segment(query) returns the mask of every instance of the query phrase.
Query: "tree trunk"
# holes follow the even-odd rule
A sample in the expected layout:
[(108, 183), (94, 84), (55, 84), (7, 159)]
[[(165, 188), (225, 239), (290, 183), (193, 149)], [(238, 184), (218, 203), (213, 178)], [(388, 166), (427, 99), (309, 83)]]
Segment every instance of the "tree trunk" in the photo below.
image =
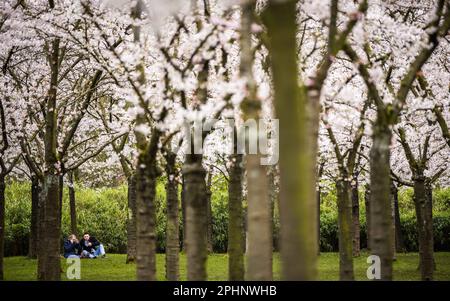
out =
[(77, 225), (77, 221), (76, 204), (75, 191), (73, 177), (73, 172), (69, 172), (68, 174), (69, 186), (68, 184), (69, 198), (70, 215), (71, 229), (71, 233), (77, 235), (78, 235)]
[(419, 247), (419, 266), (422, 280), (433, 280), (434, 264), (433, 244), (432, 221), (432, 203), (428, 189), (429, 189), (426, 185), (426, 178), (422, 175), (417, 175), (414, 179), (414, 197), (418, 229)]
[(353, 228), (353, 256), (357, 256), (356, 257), (360, 256), (360, 222), (359, 217), (360, 219), (359, 204), (359, 193), (358, 188), (359, 190), (358, 179), (354, 177), (354, 183), (351, 187), (352, 210)]
[(370, 232), (371, 234), (370, 228), (371, 222), (370, 217), (371, 219), (370, 210), (370, 185), (366, 183), (365, 187), (364, 200), (365, 204), (365, 208), (366, 228), (366, 236), (367, 250), (369, 251), (371, 250), (370, 245)]
[(320, 162), (318, 170), (317, 183), (317, 190), (316, 194), (317, 202), (317, 254), (320, 255), (320, 216), (321, 194), (322, 192), (321, 187), (321, 180), (323, 173), (325, 162)]
[(279, 120), (280, 153), (279, 157), (280, 175), (280, 203), (281, 237), (282, 276), (284, 280), (315, 280), (317, 273), (317, 224), (316, 173), (315, 142), (313, 136), (314, 128), (310, 127), (313, 116), (308, 117), (309, 105), (305, 88), (299, 89), (299, 83), (297, 61), (298, 56), (296, 48), (296, 1), (290, 0), (286, 1), (271, 1), (265, 11), (263, 18), (268, 29), (274, 88), (274, 99), (276, 115)]
[(213, 250), (213, 224), (212, 207), (211, 198), (212, 194), (211, 189), (212, 174), (213, 173), (209, 172), (207, 177), (206, 192), (206, 206), (207, 212), (206, 217), (207, 221), (206, 242), (207, 240), (207, 252), (212, 254)]
[(244, 264), (244, 240), (243, 217), (242, 199), (243, 199), (242, 193), (243, 185), (243, 170), (242, 166), (243, 154), (234, 154), (230, 156), (230, 163), (231, 161), (228, 189), (228, 194), (229, 198), (228, 205), (229, 216), (228, 225), (228, 252), (229, 260), (228, 258), (229, 281), (240, 281), (244, 280), (245, 271)]
[(61, 224), (62, 222), (62, 216), (63, 200), (64, 178), (64, 174), (60, 173), (59, 178), (59, 191), (59, 208), (58, 219), (58, 223)]
[(182, 184), (181, 191), (181, 195), (182, 223), (182, 250), (185, 254), (186, 250), (186, 208), (185, 187), (185, 180), (183, 174), (181, 177)]
[[(135, 130), (136, 142), (139, 153), (136, 171), (136, 244), (137, 280), (143, 280), (152, 281), (156, 280), (156, 234), (155, 226), (156, 222), (155, 203), (157, 172), (157, 164), (156, 160), (158, 149), (158, 144), (161, 133), (152, 123), (151, 130), (150, 139), (140, 131), (137, 131), (136, 128), (142, 125), (149, 126), (148, 121), (144, 108), (148, 106), (148, 100), (139, 103), (140, 111), (135, 117), (136, 124)], [(146, 83), (144, 62), (140, 61), (136, 67), (136, 70), (139, 75), (137, 79), (138, 85), (144, 87)], [(132, 18), (136, 20), (141, 19), (144, 5), (142, 0), (137, 0), (132, 9)], [(140, 47), (141, 43), (140, 33), (141, 29), (138, 21), (133, 26), (134, 43)]]
[(134, 173), (129, 176), (128, 181), (128, 196), (127, 194), (128, 203), (127, 210), (128, 208), (127, 223), (127, 251), (126, 264), (131, 263), (136, 261), (137, 250), (136, 249), (136, 236), (137, 232), (136, 217), (137, 212), (136, 203), (136, 176)]
[(167, 164), (166, 165), (167, 182), (166, 189), (167, 215), (166, 240), (166, 279), (170, 281), (179, 281), (179, 252), (180, 248), (179, 243), (179, 213), (178, 190), (178, 183), (176, 177), (177, 176), (175, 163), (176, 161), (176, 153), (169, 153), (166, 157)]
[(207, 225), (206, 218), (207, 211), (206, 196), (206, 187), (205, 178), (206, 172), (202, 165), (202, 155), (186, 155), (186, 161), (182, 170), (185, 179), (186, 219), (186, 242), (187, 264), (187, 280), (192, 281), (198, 281), (207, 279), (206, 267), (207, 255), (206, 229)]
[(60, 195), (60, 179), (61, 167), (58, 161), (57, 154), (57, 127), (56, 104), (59, 64), (59, 38), (52, 41), (51, 54), (49, 60), (51, 72), (50, 85), (46, 106), (46, 113), (44, 143), (45, 147), (45, 165), (43, 191), (43, 206), (40, 215), (41, 222), (40, 223), (38, 257), (38, 280), (61, 280), (60, 249), (61, 228), (60, 217), (61, 212)]
[(338, 180), (336, 184), (337, 194), (338, 216), (339, 245), (339, 267), (340, 280), (354, 280), (353, 261), (353, 237), (354, 237), (352, 228), (353, 224), (352, 215), (352, 202), (350, 194), (351, 191), (350, 184), (346, 178), (342, 180)]
[(247, 200), (248, 204), (247, 219), (248, 233), (247, 237), (248, 241), (247, 258), (247, 279), (257, 281), (272, 280), (272, 252), (273, 248), (272, 241), (272, 233), (271, 224), (270, 207), (267, 190), (268, 184), (265, 166), (260, 164), (261, 155), (254, 155), (250, 154), (246, 156), (247, 182)]
[(59, 187), (60, 179), (59, 175), (49, 173), (45, 175), (43, 189), (43, 195), (42, 206), (39, 215), (41, 220), (39, 230), (38, 263), (38, 279), (47, 281), (48, 280), (59, 281), (61, 268), (60, 265), (60, 236), (61, 226), (59, 222), (60, 208)]
[(398, 196), (398, 190), (396, 186), (394, 186), (395, 188), (393, 191), (394, 204), (395, 224), (395, 238), (396, 252), (404, 252), (405, 250), (403, 236), (401, 229), (401, 225), (399, 209)]
[(4, 175), (0, 175), (0, 281), (4, 280), (4, 255), (5, 235), (5, 187), (6, 189), (5, 179)]
[(393, 261), (397, 260), (396, 259), (396, 240), (395, 242), (396, 236), (395, 217), (395, 194), (393, 188), (394, 185), (391, 179), (390, 199), (391, 211), (391, 235), (393, 239), (393, 242), (391, 246), (392, 247), (392, 251)]
[(381, 265), (381, 280), (392, 280), (392, 272), (393, 250), (394, 239), (392, 231), (392, 212), (390, 192), (390, 145), (392, 133), (388, 125), (380, 122), (379, 117), (373, 127), (373, 143), (370, 152), (370, 181), (371, 185), (370, 212), (370, 240), (371, 253), (380, 257)]
[(273, 250), (279, 250), (279, 240), (278, 242), (279, 235), (277, 227), (276, 229), (275, 220), (275, 207), (277, 204), (278, 197), (276, 181), (276, 177), (277, 169), (276, 165), (275, 165), (268, 167), (268, 183), (269, 187), (268, 188), (270, 208), (271, 211), (270, 214), (272, 221), (273, 243)]
[(39, 200), (41, 191), (41, 187), (39, 182), (39, 178), (34, 175), (31, 178), (31, 204), (32, 202), (31, 211), (30, 236), (29, 241), (29, 248), (28, 257), (33, 259), (37, 259), (38, 236), (39, 220), (38, 218), (39, 214)]
[(152, 281), (156, 280), (156, 245), (155, 222), (156, 218), (155, 209), (156, 177), (156, 162), (148, 158), (149, 155), (141, 153), (138, 159), (136, 182), (137, 188), (136, 200), (137, 208), (137, 246), (137, 280), (143, 280)]
[[(432, 186), (428, 178), (426, 181), (426, 189), (427, 203), (425, 209), (425, 233), (426, 247), (423, 249), (427, 250), (427, 260), (432, 262), (432, 271), (434, 272), (436, 269), (436, 262), (434, 258), (434, 247), (433, 224), (433, 214), (432, 210), (433, 206), (433, 193)], [(427, 274), (427, 271), (423, 274)], [(423, 277), (424, 279), (427, 277)]]
[[(267, 170), (265, 166), (261, 165), (261, 155), (258, 151), (255, 155), (246, 153), (247, 201), (248, 202), (247, 215), (247, 246), (246, 250), (247, 256), (247, 280), (272, 280), (272, 257), (273, 247), (272, 228), (271, 207), (269, 197), (268, 187)], [(251, 37), (251, 29), (256, 1), (250, 0), (243, 3), (242, 9), (241, 28), (242, 28), (240, 45), (241, 49), (240, 75), (246, 79), (246, 88), (248, 93), (241, 104), (244, 121), (252, 120), (258, 123), (260, 117), (261, 103), (257, 96), (256, 84), (252, 73), (253, 61), (253, 53)]]
[(321, 213), (320, 207), (321, 203), (322, 191), (321, 181), (324, 169), (325, 163), (323, 160), (318, 166), (317, 179), (316, 178), (317, 184), (316, 182), (317, 190), (316, 194), (317, 202), (317, 254), (320, 255), (320, 223), (321, 225), (320, 218), (320, 211)]

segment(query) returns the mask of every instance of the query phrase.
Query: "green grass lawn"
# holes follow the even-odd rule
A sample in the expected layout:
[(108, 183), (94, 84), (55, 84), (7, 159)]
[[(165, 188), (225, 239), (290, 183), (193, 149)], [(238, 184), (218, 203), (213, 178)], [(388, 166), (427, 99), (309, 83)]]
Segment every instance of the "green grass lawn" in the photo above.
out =
[[(86, 259), (81, 261), (81, 276), (82, 280), (135, 280), (135, 264), (125, 264), (125, 255), (121, 254), (109, 254), (107, 258), (103, 259), (88, 260)], [(25, 257), (9, 257), (5, 259), (5, 280), (36, 280), (36, 260), (32, 260)], [(397, 254), (397, 259), (394, 265), (394, 280), (420, 280), (419, 270), (417, 270), (418, 262), (418, 253), (408, 253), (406, 254)], [(338, 253), (322, 253), (319, 258), (319, 280), (338, 280), (339, 272)], [(211, 254), (208, 258), (208, 280), (227, 280), (227, 254)], [(450, 280), (450, 252), (435, 253), (437, 269), (435, 276), (435, 280)], [(354, 260), (355, 274), (356, 278), (360, 280), (366, 280), (366, 270), (368, 266), (366, 262), (367, 254), (363, 254)], [(159, 280), (165, 280), (164, 263), (164, 254), (157, 254), (157, 276)], [(274, 280), (280, 280), (280, 258), (278, 253), (274, 253)], [(184, 254), (180, 255), (180, 272), (182, 280), (186, 280), (186, 258)], [(66, 261), (62, 259), (62, 265), (64, 272), (66, 267)], [(61, 278), (66, 279), (65, 273), (63, 273)]]

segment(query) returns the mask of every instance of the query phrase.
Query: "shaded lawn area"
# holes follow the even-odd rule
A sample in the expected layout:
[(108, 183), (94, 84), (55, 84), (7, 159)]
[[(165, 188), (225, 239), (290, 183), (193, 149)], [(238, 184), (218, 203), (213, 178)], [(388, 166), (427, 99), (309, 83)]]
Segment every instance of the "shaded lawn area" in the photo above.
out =
[[(81, 261), (81, 280), (135, 280), (135, 264), (125, 264), (126, 255), (122, 254), (109, 254), (107, 258), (91, 260), (85, 259)], [(5, 280), (36, 280), (36, 269), (37, 261), (23, 257), (9, 257), (5, 259)], [(394, 265), (394, 280), (420, 280), (420, 275), (417, 269), (418, 265), (418, 253), (408, 253), (406, 254), (397, 254), (397, 259)], [(319, 280), (338, 280), (339, 274), (339, 270), (338, 253), (322, 253), (319, 258)], [(228, 271), (227, 254), (212, 254), (208, 256), (208, 280), (227, 280)], [(437, 269), (435, 273), (435, 280), (450, 280), (450, 252), (440, 252), (435, 254)], [(364, 253), (354, 260), (355, 274), (357, 280), (367, 280), (366, 275), (366, 270), (369, 265), (365, 262), (368, 255)], [(165, 280), (165, 261), (164, 254), (157, 254), (157, 276), (159, 280)], [(278, 253), (274, 253), (274, 280), (280, 280), (280, 257)], [(185, 254), (181, 254), (180, 259), (180, 268), (181, 280), (186, 280), (186, 258)], [(62, 263), (63, 270), (66, 271), (66, 260), (63, 258)], [(66, 280), (65, 271), (62, 275), (62, 279)]]

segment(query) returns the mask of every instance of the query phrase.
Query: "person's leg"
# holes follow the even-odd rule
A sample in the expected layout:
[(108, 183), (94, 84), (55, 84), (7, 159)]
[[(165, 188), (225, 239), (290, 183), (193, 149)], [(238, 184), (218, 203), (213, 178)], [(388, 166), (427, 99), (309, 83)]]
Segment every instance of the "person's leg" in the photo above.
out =
[(77, 255), (67, 255), (69, 256), (65, 258), (81, 258)]
[(104, 256), (105, 254), (104, 246), (101, 243), (95, 251), (94, 254), (96, 256)]
[(94, 256), (86, 250), (83, 250), (81, 254), (81, 258), (93, 258)]

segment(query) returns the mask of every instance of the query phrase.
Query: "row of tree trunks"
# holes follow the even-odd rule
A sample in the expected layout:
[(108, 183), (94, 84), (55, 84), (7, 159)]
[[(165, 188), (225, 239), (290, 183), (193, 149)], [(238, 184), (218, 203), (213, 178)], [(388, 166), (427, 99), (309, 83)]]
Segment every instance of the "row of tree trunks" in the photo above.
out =
[(177, 174), (175, 165), (176, 161), (176, 154), (172, 152), (168, 152), (166, 155), (166, 173), (167, 177), (166, 192), (167, 214), (166, 239), (166, 279), (170, 281), (175, 281), (179, 280), (179, 252), (180, 248), (179, 243), (179, 213), (178, 190)]
[(228, 245), (227, 249), (228, 253), (228, 265), (229, 275), (228, 277), (230, 281), (240, 281), (244, 280), (245, 273), (244, 262), (244, 244), (243, 211), (242, 201), (243, 197), (242, 195), (243, 185), (243, 170), (242, 166), (243, 156), (242, 154), (232, 154), (230, 157), (230, 161), (228, 191), (228, 211), (229, 215), (228, 224)]
[(137, 233), (136, 216), (137, 207), (136, 200), (136, 174), (131, 174), (128, 179), (128, 189), (127, 198), (128, 204), (127, 208), (128, 212), (127, 217), (127, 250), (126, 263), (132, 263), (136, 261), (136, 255), (137, 257), (136, 248), (136, 231)]

